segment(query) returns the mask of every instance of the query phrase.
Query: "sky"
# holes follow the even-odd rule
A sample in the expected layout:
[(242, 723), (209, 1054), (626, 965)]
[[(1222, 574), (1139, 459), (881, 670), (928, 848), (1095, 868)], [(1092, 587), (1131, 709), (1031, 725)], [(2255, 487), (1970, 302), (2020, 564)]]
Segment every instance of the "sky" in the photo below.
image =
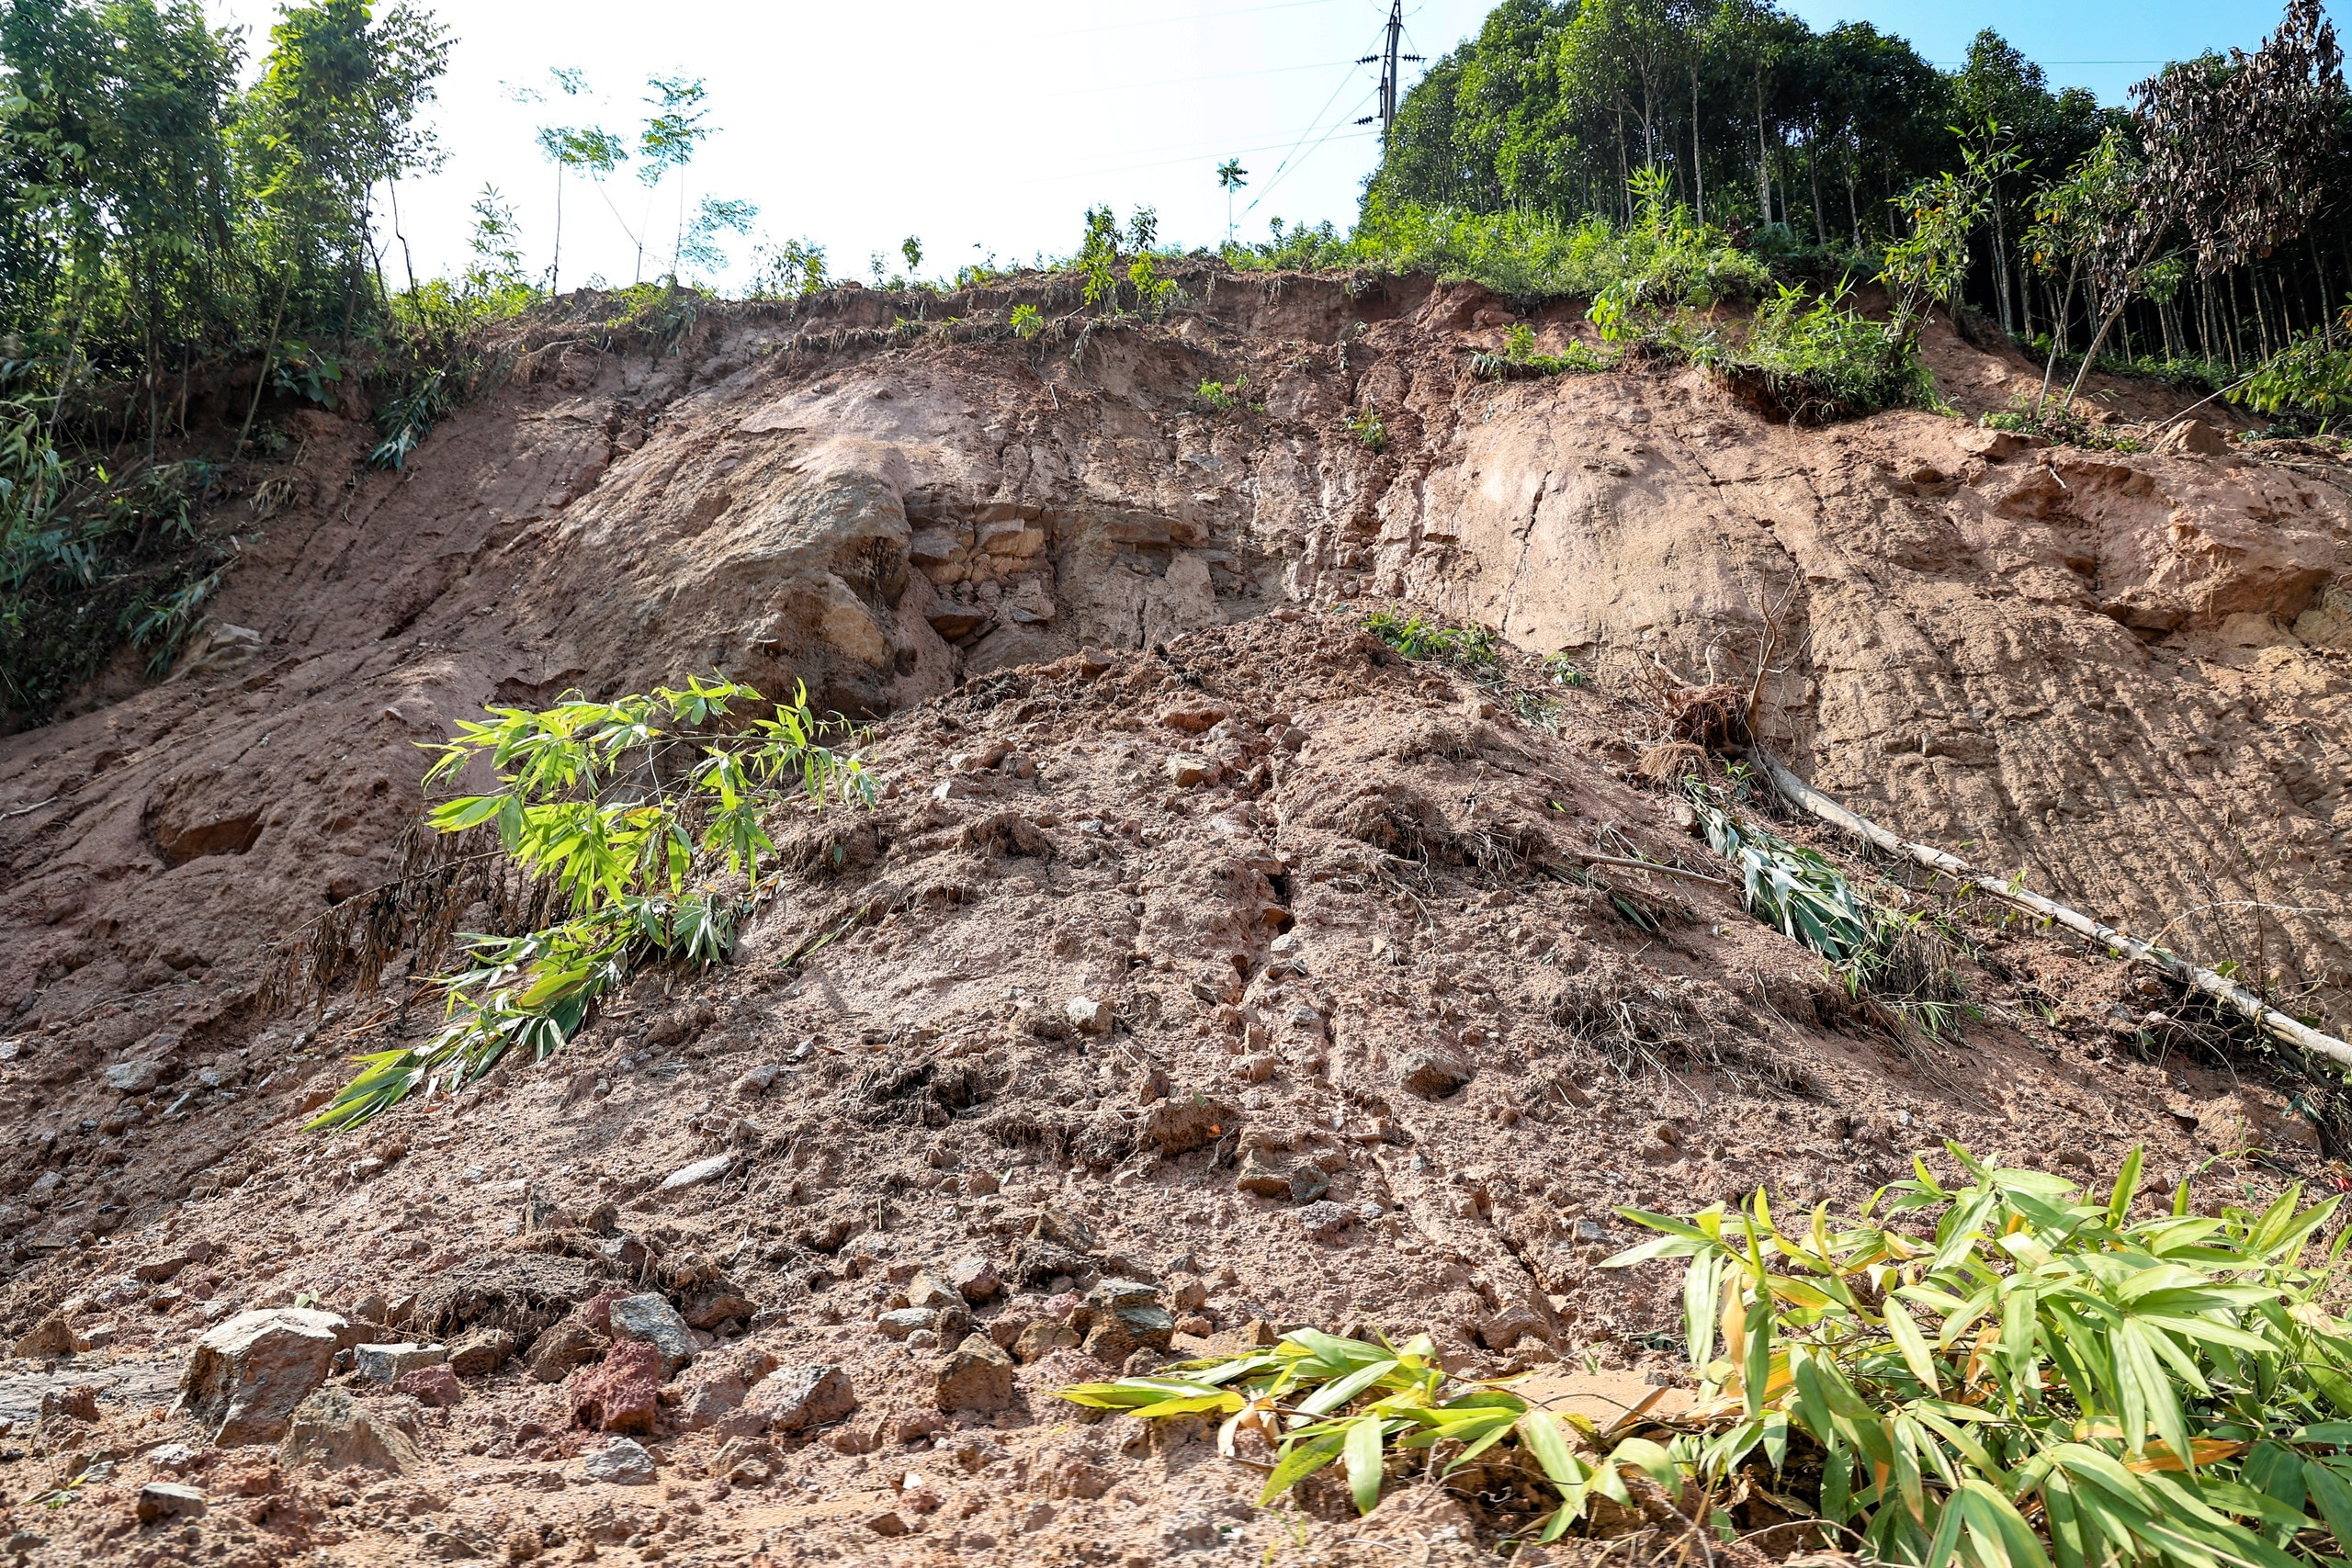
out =
[[(531, 265), (546, 266), (556, 244), (557, 176), (532, 145), (539, 123), (598, 124), (635, 141), (649, 74), (704, 77), (716, 131), (681, 180), (650, 190), (626, 166), (600, 186), (565, 179), (560, 284), (625, 283), (665, 271), (680, 208), (709, 195), (757, 205), (757, 238), (822, 244), (834, 276), (865, 276), (876, 253), (899, 272), (902, 240), (920, 239), (924, 276), (946, 276), (969, 261), (1009, 263), (1076, 250), (1090, 204), (1157, 208), (1163, 242), (1213, 244), (1226, 234), (1228, 207), (1214, 168), (1237, 157), (1250, 173), (1231, 212), (1239, 238), (1263, 240), (1271, 221), (1349, 223), (1378, 151), (1374, 129), (1351, 122), (1374, 110), (1378, 69), (1355, 62), (1378, 49), (1388, 0), (896, 0), (882, 14), (835, 0), (439, 0), (434, 7), (457, 41), (432, 117), (447, 158), (440, 171), (401, 182), (401, 243), (387, 237), (387, 265), (397, 282), (406, 254), (422, 277), (463, 265), (475, 197), (490, 185), (514, 211)], [(2087, 86), (2111, 103), (2163, 60), (2230, 46), (2253, 48), (2279, 14), (2272, 0), (1783, 0), (1816, 28), (1860, 19), (1906, 38), (1939, 64), (1957, 63), (1975, 30), (1989, 25), (2048, 67), (2053, 85)], [(1476, 31), (1489, 6), (1484, 0), (1406, 0), (1406, 51), (1435, 59)], [(275, 0), (205, 0), (216, 23), (246, 27), (251, 56), (263, 50)], [(553, 68), (581, 71), (592, 96), (567, 99), (551, 90)], [(751, 241), (732, 239), (726, 284), (745, 279)]]

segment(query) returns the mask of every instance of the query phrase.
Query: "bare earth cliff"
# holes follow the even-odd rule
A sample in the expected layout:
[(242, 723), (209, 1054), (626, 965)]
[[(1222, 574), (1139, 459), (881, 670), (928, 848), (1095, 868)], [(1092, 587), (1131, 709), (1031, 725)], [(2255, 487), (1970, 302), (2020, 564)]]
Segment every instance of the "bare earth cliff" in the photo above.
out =
[[(1586, 857), (1646, 858), (1721, 874), (1673, 792), (1672, 692), (1758, 682), (1758, 735), (1796, 771), (1883, 824), (2287, 994), (2337, 1034), (2351, 1023), (2352, 477), (2318, 447), (2192, 439), (2154, 454), (2050, 448), (1974, 425), (2035, 372), (1939, 332), (1929, 358), (1959, 418), (1910, 412), (1816, 431), (1771, 424), (1697, 371), (1670, 367), (1493, 383), (1470, 372), (1518, 317), (1476, 287), (1200, 274), (1168, 320), (1006, 331), (1007, 291), (927, 303), (845, 288), (801, 308), (721, 308), (667, 338), (599, 328), (583, 296), (506, 344), (491, 389), (389, 474), (364, 469), (365, 425), (297, 413), (200, 645), (160, 684), (120, 675), (61, 722), (0, 743), (0, 1546), (26, 1562), (558, 1561), (1092, 1562), (1472, 1560), (1513, 1523), (1506, 1499), (1409, 1489), (1359, 1523), (1336, 1493), (1269, 1513), (1209, 1434), (1087, 1419), (1050, 1389), (1295, 1325), (1435, 1335), (1450, 1363), (1606, 1399), (1663, 1373), (1680, 1306), (1669, 1276), (1592, 1267), (1633, 1238), (1617, 1205), (1684, 1210), (1755, 1187), (1852, 1203), (1944, 1138), (2104, 1175), (2133, 1143), (2168, 1180), (2218, 1156), (2222, 1182), (2263, 1188), (2318, 1168), (2324, 1150), (2276, 1082), (2119, 967), (1976, 910), (1975, 1021), (1957, 1045), (1901, 1043), (1723, 886), (1621, 868), (1590, 886)], [(643, 977), (561, 1054), (331, 1139), (298, 1130), (358, 1052), (429, 1029), (399, 964), (376, 993), (271, 1009), (263, 995), (316, 919), (394, 874), (426, 743), (484, 705), (633, 691), (712, 669), (870, 720), (883, 799), (784, 825), (789, 866), (715, 978)], [(1503, 634), (1498, 680), (1401, 660), (1361, 629), (1386, 604)], [(195, 1343), (251, 1309), (278, 1308), (245, 1349)], [(1239, 407), (1205, 408), (1201, 381), (1241, 384)], [(396, 1365), (360, 1345), (434, 1346)]]

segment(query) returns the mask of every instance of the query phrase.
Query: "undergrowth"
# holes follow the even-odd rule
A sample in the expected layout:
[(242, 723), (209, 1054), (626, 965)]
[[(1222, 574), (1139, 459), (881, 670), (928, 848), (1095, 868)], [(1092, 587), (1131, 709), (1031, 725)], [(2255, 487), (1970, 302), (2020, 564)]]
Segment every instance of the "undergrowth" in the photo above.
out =
[(1723, 1545), (1770, 1532), (1775, 1552), (1828, 1548), (1915, 1568), (2339, 1568), (2352, 1539), (2352, 1332), (2328, 1308), (2341, 1292), (2344, 1232), (2324, 1242), (2341, 1199), (2304, 1208), (2294, 1188), (2268, 1206), (2196, 1214), (2185, 1177), (2161, 1207), (2143, 1201), (2138, 1149), (2102, 1196), (2041, 1171), (2000, 1167), (1948, 1144), (1958, 1178), (1948, 1185), (1916, 1159), (1914, 1179), (1883, 1188), (1853, 1220), (1833, 1224), (1826, 1203), (1784, 1230), (1765, 1192), (1679, 1217), (1627, 1208), (1618, 1213), (1657, 1235), (1605, 1261), (1613, 1269), (1680, 1261), (1681, 1338), (1696, 1395), (1674, 1414), (1656, 1397), (1606, 1424), (1545, 1408), (1509, 1386), (1449, 1376), (1426, 1335), (1399, 1345), (1297, 1329), (1273, 1347), (1058, 1391), (1070, 1403), (1149, 1419), (1219, 1416), (1218, 1451), (1266, 1471), (1259, 1503), (1272, 1504), (1334, 1465), (1359, 1513), (1400, 1483), (1432, 1480), (1478, 1502), (1509, 1537), (1642, 1536), (1656, 1554), (1713, 1562)]
[(571, 694), (548, 710), (490, 709), (491, 723), (462, 722), (425, 775), (427, 788), (486, 763), (497, 788), (443, 799), (426, 812), (426, 826), (441, 836), (494, 830), (500, 855), (559, 902), (564, 918), (518, 934), (460, 937), (466, 965), (432, 982), (443, 995), (445, 1024), (424, 1043), (358, 1056), (362, 1069), (311, 1123), (312, 1128), (356, 1125), (416, 1092), (461, 1087), (485, 1075), (512, 1051), (540, 1061), (578, 1032), (606, 991), (651, 961), (702, 969), (730, 953), (740, 910), (760, 883), (762, 860), (775, 850), (763, 818), (789, 805), (872, 799), (871, 782), (856, 754), (827, 744), (849, 729), (811, 711), (805, 693), (738, 728), (736, 713), (765, 703), (755, 689), (722, 679), (600, 703)]
[(1499, 644), (1495, 633), (1485, 627), (1448, 627), (1416, 614), (1404, 617), (1385, 609), (1368, 613), (1362, 623), (1365, 630), (1393, 649), (1409, 659), (1437, 660), (1471, 672), (1489, 672), (1500, 666)]

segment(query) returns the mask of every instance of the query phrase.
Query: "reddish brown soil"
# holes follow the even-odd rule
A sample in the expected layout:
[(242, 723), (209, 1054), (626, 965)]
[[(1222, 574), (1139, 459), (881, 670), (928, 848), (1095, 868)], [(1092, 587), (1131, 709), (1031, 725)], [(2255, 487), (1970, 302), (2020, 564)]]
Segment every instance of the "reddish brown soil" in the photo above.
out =
[[(1559, 1364), (1665, 1375), (1673, 1279), (1592, 1267), (1632, 1235), (1616, 1206), (1688, 1210), (1765, 1182), (1792, 1201), (1854, 1204), (1941, 1139), (2101, 1177), (2136, 1143), (2163, 1185), (2220, 1156), (2205, 1189), (2267, 1190), (2319, 1162), (2285, 1089), (2113, 966), (1963, 906), (1978, 1020), (1956, 1045), (1897, 1045), (1800, 949), (1704, 881), (1603, 870), (1624, 906), (1573, 879), (1579, 856), (1642, 856), (1719, 873), (1672, 793), (1647, 778), (1679, 681), (1748, 679), (1769, 603), (1779, 624), (1758, 728), (1801, 768), (1881, 819), (2151, 929), (2244, 934), (2341, 1021), (2346, 530), (2330, 463), (2021, 449), (1953, 420), (1904, 413), (1817, 433), (1768, 426), (1694, 374), (1645, 371), (1502, 386), (1469, 379), (1464, 349), (1500, 342), (1499, 305), (1473, 290), (1215, 278), (1170, 322), (1012, 339), (1000, 297), (957, 301), (957, 329), (889, 332), (898, 305), (853, 289), (805, 311), (726, 310), (674, 342), (599, 349), (578, 324), (535, 323), (509, 382), (431, 437), (403, 477), (363, 473), (360, 427), (302, 416), (290, 501), (256, 528), (208, 641), (174, 675), (0, 750), (0, 1007), (13, 1008), (0, 1110), (21, 1135), (0, 1156), (1, 1328), (20, 1335), (56, 1310), (92, 1348), (0, 1372), (0, 1496), (30, 1561), (398, 1562), (479, 1554), (684, 1561), (1240, 1562), (1475, 1557), (1514, 1520), (1417, 1488), (1358, 1525), (1315, 1495), (1295, 1518), (1251, 1509), (1255, 1481), (1194, 1434), (1086, 1421), (1045, 1391), (1111, 1370), (1069, 1348), (1022, 1369), (1010, 1408), (939, 1424), (928, 1348), (876, 1332), (915, 1276), (976, 1255), (1017, 1277), (1032, 1234), (1091, 1235), (1067, 1273), (1021, 1278), (973, 1315), (1008, 1342), (1097, 1276), (1139, 1280), (1213, 1334), (1263, 1321), (1432, 1332), (1453, 1367), (1492, 1374)], [(256, 993), (307, 921), (379, 882), (417, 802), (415, 750), (484, 703), (636, 689), (711, 666), (872, 716), (882, 802), (806, 821), (732, 967), (695, 983), (646, 976), (558, 1057), (330, 1139), (296, 1130), (355, 1051), (424, 1031), (405, 975), (313, 1013), (264, 1014)], [(168, 1406), (190, 1339), (230, 1309), (315, 1296), (341, 1309), (558, 1258), (582, 1283), (661, 1289), (716, 1331), (658, 1417), (651, 1486), (587, 1482), (569, 1393), (511, 1361), (411, 1414), (424, 1461), (400, 1478), (277, 1463), (266, 1449), (198, 1452), (203, 1522), (138, 1525), (130, 1506), (155, 1445), (201, 1437)], [(689, 1415), (712, 1374), (838, 1364), (859, 1411), (755, 1458)], [(1396, 659), (1359, 627), (1392, 594), (1501, 627), (1513, 649), (1493, 682)], [(1930, 351), (1955, 402), (1987, 407), (2030, 372), (1943, 338)], [(1264, 410), (1201, 411), (1192, 387), (1244, 374)], [(39, 1412), (44, 1391), (96, 1382), (96, 1419)], [(216, 1249), (164, 1284), (133, 1270), (198, 1239)], [(54, 1508), (35, 1501), (102, 1453), (117, 1469)], [(732, 1149), (723, 1179), (663, 1192), (670, 1173)], [(1566, 647), (1595, 681), (1558, 686), (1534, 657)], [(1109, 1034), (1068, 1028), (1074, 997), (1108, 1005)], [(1388, 430), (1375, 455), (1341, 423), (1369, 406)]]

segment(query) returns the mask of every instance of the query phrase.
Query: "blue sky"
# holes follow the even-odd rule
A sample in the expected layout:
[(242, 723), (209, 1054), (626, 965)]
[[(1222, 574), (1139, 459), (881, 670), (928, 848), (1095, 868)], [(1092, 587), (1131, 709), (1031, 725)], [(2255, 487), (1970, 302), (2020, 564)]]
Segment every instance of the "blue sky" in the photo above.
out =
[[(689, 201), (709, 193), (757, 203), (766, 237), (808, 237), (826, 247), (835, 275), (863, 276), (870, 255), (920, 236), (931, 274), (993, 254), (1001, 261), (1075, 249), (1088, 204), (1156, 205), (1165, 238), (1192, 245), (1221, 238), (1227, 212), (1213, 167), (1237, 155), (1251, 174), (1236, 210), (1243, 237), (1263, 238), (1269, 220), (1351, 221), (1360, 181), (1377, 159), (1372, 131), (1349, 122), (1371, 111), (1375, 73), (1352, 62), (1376, 46), (1387, 0), (897, 0), (885, 10), (810, 0), (673, 0), (655, 7), (608, 0), (439, 0), (436, 9), (459, 40), (435, 118), (449, 157), (442, 172), (403, 184), (402, 226), (421, 275), (463, 262), (469, 200), (487, 183), (517, 209), (533, 265), (544, 265), (554, 237), (555, 177), (531, 146), (532, 127), (555, 110), (513, 102), (510, 87), (546, 87), (550, 67), (581, 69), (597, 98), (565, 105), (569, 118), (633, 132), (649, 73), (706, 76), (718, 131), (690, 172)], [(2278, 6), (2174, 0), (1992, 0), (1964, 5), (1916, 0), (1793, 0), (1791, 8), (1817, 27), (1860, 18), (1912, 39), (1931, 60), (1956, 61), (1977, 28), (1990, 25), (2050, 66), (2053, 82), (2088, 85), (2112, 102), (2155, 61), (2260, 39)], [(564, 280), (630, 281), (639, 230), (661, 254), (674, 226), (676, 183), (650, 192), (624, 171), (598, 190), (572, 183), (565, 191)], [(1407, 0), (1408, 42), (1432, 59), (1476, 29), (1488, 6), (1476, 0)], [(216, 20), (248, 26), (257, 50), (275, 8), (270, 0), (205, 0)]]

